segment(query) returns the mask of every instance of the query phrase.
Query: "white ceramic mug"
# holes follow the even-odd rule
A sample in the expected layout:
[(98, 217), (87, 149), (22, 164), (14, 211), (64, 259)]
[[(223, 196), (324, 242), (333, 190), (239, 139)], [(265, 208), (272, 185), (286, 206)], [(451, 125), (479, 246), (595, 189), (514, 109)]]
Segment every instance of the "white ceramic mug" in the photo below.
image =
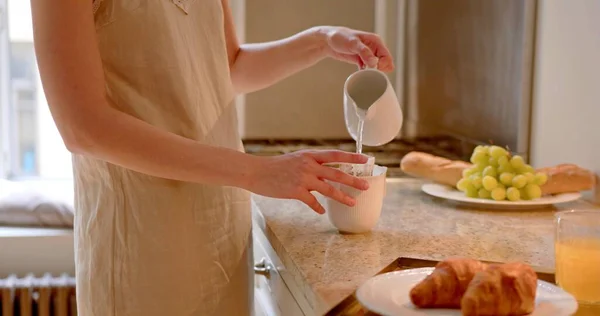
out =
[(346, 194), (355, 199), (356, 203), (353, 207), (342, 204), (332, 199), (327, 198), (326, 203), (326, 211), (330, 221), (341, 233), (350, 233), (354, 234), (365, 233), (372, 230), (378, 222), (380, 216), (386, 189), (385, 183), (387, 168), (375, 165), (373, 172), (373, 176), (359, 177), (365, 180), (369, 183), (369, 189), (365, 191), (360, 190), (338, 183), (330, 183), (335, 187), (339, 189)]
[(376, 69), (367, 68), (358, 71), (349, 76), (346, 81), (344, 87), (344, 113), (347, 130), (355, 141), (358, 137), (358, 126), (359, 118), (357, 114), (357, 108), (366, 112), (366, 116), (364, 122), (362, 144), (368, 146), (379, 146), (388, 143), (398, 136), (403, 122), (403, 114), (398, 99), (392, 86), (386, 74)]

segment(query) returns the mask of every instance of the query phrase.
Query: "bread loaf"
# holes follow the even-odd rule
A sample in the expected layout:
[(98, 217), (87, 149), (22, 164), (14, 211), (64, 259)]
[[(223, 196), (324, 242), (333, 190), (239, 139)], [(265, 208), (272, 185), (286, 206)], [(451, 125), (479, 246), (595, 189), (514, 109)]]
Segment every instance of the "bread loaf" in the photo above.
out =
[(595, 175), (590, 171), (579, 167), (573, 164), (559, 164), (559, 165), (552, 167), (541, 168), (535, 171), (546, 173), (548, 177), (548, 182), (541, 187), (543, 195), (556, 194), (560, 193), (584, 191), (593, 189), (595, 185)]
[(469, 168), (472, 164), (461, 161), (454, 161), (441, 157), (421, 152), (410, 152), (401, 159), (401, 170), (407, 174), (412, 176), (431, 180), (438, 183), (449, 185), (454, 187), (459, 180), (461, 179), (463, 170)]
[[(409, 152), (401, 161), (401, 170), (407, 174), (412, 176), (427, 179), (442, 184), (453, 186), (461, 179), (463, 170), (470, 168), (472, 164), (462, 161), (454, 161), (441, 157), (422, 152)], [(561, 164), (551, 167), (541, 168), (535, 171), (545, 173), (548, 177), (548, 182), (541, 187), (543, 195), (556, 194), (562, 193), (584, 191), (593, 189), (595, 185), (595, 175), (590, 171), (573, 164)]]

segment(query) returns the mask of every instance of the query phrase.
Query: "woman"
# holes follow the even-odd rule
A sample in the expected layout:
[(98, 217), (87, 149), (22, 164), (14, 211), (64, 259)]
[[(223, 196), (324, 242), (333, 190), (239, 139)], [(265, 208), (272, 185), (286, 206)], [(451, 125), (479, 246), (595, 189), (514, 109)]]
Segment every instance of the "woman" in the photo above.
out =
[(247, 93), (267, 87), (328, 57), (390, 71), (393, 65), (388, 51), (377, 36), (340, 27), (316, 27), (276, 42), (239, 46), (227, 0), (154, 0), (54, 1), (32, 0), (36, 52), (43, 84), (51, 111), (66, 146), (73, 154), (76, 189), (76, 259), (78, 315), (246, 315), (252, 312), (252, 273), (250, 200), (248, 191), (267, 196), (300, 200), (322, 215), (325, 211), (310, 192), (317, 191), (349, 205), (355, 202), (323, 180), (331, 180), (365, 190), (366, 182), (320, 164), (328, 162), (365, 163), (365, 156), (334, 151), (305, 151), (274, 157), (258, 157), (244, 154), (237, 128), (236, 110), (231, 101), (236, 93)]

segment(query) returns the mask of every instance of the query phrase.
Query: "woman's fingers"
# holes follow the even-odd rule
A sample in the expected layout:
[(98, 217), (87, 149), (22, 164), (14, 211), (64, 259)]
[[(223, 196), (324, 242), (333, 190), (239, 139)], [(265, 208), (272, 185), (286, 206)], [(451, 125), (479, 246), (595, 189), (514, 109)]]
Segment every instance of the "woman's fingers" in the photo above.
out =
[(355, 200), (338, 189), (337, 189), (330, 184), (320, 180), (315, 179), (315, 183), (311, 187), (311, 189), (316, 191), (327, 197), (337, 201), (340, 203), (350, 206), (354, 206)]
[(351, 153), (338, 150), (330, 150), (326, 151), (309, 151), (297, 152), (303, 160), (304, 172), (303, 180), (300, 185), (296, 190), (296, 199), (300, 200), (319, 214), (324, 214), (325, 210), (315, 197), (309, 191), (316, 191), (329, 198), (349, 206), (355, 205), (355, 200), (349, 196), (325, 181), (326, 180), (346, 185), (360, 190), (364, 190), (368, 189), (368, 182), (364, 180), (350, 175), (338, 169), (325, 166), (321, 164), (334, 162), (341, 163), (363, 164), (368, 161), (368, 157), (361, 154)]
[(330, 167), (322, 166), (319, 170), (317, 176), (320, 178), (329, 180), (335, 182), (350, 186), (359, 190), (367, 190), (369, 186), (368, 182), (365, 180), (348, 174), (338, 169)]
[(319, 164), (336, 162), (341, 163), (348, 163), (363, 164), (368, 161), (368, 157), (364, 155), (355, 153), (351, 153), (338, 150), (327, 150), (325, 151), (320, 151), (310, 152), (310, 154)]
[(376, 68), (378, 64), (378, 59), (375, 55), (373, 51), (366, 45), (357, 37), (351, 39), (349, 44), (350, 46), (350, 50), (354, 53), (358, 55), (363, 62), (363, 63), (372, 68)]
[(298, 200), (302, 201), (304, 203), (312, 209), (317, 213), (322, 214), (326, 213), (324, 208), (312, 194), (308, 191), (302, 190), (302, 192), (299, 197), (298, 195)]
[(378, 35), (371, 33), (365, 33), (359, 35), (361, 42), (371, 49), (371, 50), (378, 59), (377, 69), (384, 71), (391, 71), (394, 69), (394, 65), (392, 57), (390, 52), (386, 46), (383, 41)]

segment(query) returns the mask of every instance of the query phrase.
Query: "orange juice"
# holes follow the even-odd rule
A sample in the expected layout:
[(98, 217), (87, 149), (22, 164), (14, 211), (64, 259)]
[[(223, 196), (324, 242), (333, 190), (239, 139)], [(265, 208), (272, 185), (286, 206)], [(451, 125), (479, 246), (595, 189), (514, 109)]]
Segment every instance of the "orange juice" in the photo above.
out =
[(587, 238), (583, 237), (573, 237), (556, 242), (555, 246), (556, 258), (556, 276), (557, 284), (566, 291), (572, 294), (579, 302), (594, 304), (600, 304), (600, 239), (591, 237)]

